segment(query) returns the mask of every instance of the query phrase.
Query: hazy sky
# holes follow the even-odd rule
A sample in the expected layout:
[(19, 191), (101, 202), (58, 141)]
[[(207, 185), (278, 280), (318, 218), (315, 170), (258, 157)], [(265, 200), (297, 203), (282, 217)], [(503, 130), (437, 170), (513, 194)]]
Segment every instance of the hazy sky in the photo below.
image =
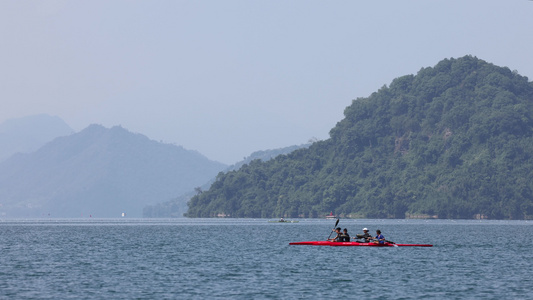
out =
[(366, 97), (398, 76), (415, 73), (423, 67), (433, 66), (444, 58), (459, 57), (469, 54), (533, 78), (533, 1), (522, 0), (314, 1), (220, 1), (118, 1), (20, 1), (1, 0), (0, 5), (0, 121), (41, 113), (59, 116), (78, 132), (94, 122), (106, 126), (121, 125), (131, 131), (141, 133), (151, 138), (197, 150), (211, 159), (231, 164), (256, 151), (306, 143), (310, 138), (326, 139), (331, 128), (343, 118), (343, 110), (355, 98)]

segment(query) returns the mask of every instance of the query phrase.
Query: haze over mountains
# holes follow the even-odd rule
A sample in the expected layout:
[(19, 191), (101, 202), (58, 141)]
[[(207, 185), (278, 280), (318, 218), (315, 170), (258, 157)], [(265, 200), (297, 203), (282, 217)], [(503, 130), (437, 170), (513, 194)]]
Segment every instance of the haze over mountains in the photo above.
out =
[(178, 146), (153, 141), (140, 134), (134, 134), (121, 127), (105, 128), (99, 125), (92, 125), (77, 134), (59, 117), (42, 114), (5, 121), (0, 126), (0, 141), (5, 161), (0, 161), (0, 217), (118, 217), (124, 213), (129, 217), (139, 217), (144, 209), (144, 217), (182, 217), (187, 207), (186, 203), (194, 194), (194, 188), (208, 189), (218, 172), (234, 170), (255, 159), (266, 160), (308, 145), (292, 146), (279, 149), (258, 151), (231, 166), (212, 161), (195, 151), (190, 151)]
[[(195, 190), (191, 189), (190, 191), (171, 200), (153, 205), (146, 206), (143, 210), (143, 217), (154, 218), (161, 218), (182, 217), (187, 211), (187, 202), (196, 194), (209, 189), (211, 185), (216, 179), (215, 176), (201, 186), (195, 187)], [(262, 150), (254, 152), (243, 160), (228, 167), (223, 171), (224, 173), (240, 169), (243, 166), (255, 160), (266, 161), (273, 159), (281, 155), (285, 155), (299, 149), (307, 148), (312, 144), (308, 143), (309, 144), (295, 145), (276, 149)]]
[(17, 154), (0, 163), (0, 217), (119, 217), (123, 213), (130, 217), (141, 217), (143, 206), (171, 199), (207, 182), (227, 166), (210, 160), (199, 153), (178, 146), (156, 142), (140, 134), (134, 134), (121, 127), (105, 128), (99, 125), (92, 125), (80, 132), (64, 137), (57, 138), (33, 153), (25, 154)]
[(175, 211), (184, 211), (185, 198), (175, 198), (203, 185), (218, 174), (210, 187), (190, 199), (187, 217), (215, 217), (221, 215), (236, 217), (320, 217), (332, 212), (342, 217), (391, 218), (416, 217), (461, 218), (533, 219), (533, 187), (530, 180), (533, 168), (533, 83), (517, 72), (491, 64), (470, 55), (456, 59), (445, 59), (435, 66), (421, 69), (417, 74), (399, 77), (367, 98), (357, 98), (345, 111), (345, 117), (331, 130), (329, 139), (313, 143), (308, 149), (300, 149), (267, 161), (254, 160), (231, 172), (223, 164), (211, 161), (199, 153), (176, 146), (155, 142), (142, 135), (132, 133), (120, 127), (106, 128), (95, 124), (78, 133), (56, 139), (32, 153), (14, 155), (0, 164), (0, 217), (76, 217), (80, 216), (117, 217), (124, 213), (135, 218), (143, 215), (153, 217), (168, 209), (174, 217), (182, 216)]
[(40, 114), (14, 119), (8, 120), (0, 124), (0, 162), (12, 155), (19, 152), (26, 153), (33, 152), (55, 138), (61, 136), (65, 136), (74, 133), (74, 130), (61, 119), (55, 116), (50, 116), (46, 114)]

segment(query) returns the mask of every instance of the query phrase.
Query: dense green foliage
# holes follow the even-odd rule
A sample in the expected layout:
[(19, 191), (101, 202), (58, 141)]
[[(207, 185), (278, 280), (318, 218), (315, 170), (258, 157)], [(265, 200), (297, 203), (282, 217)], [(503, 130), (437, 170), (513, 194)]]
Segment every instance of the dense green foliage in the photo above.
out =
[(225, 215), (232, 217), (319, 217), (331, 212), (344, 217), (399, 218), (418, 216), (431, 216), (441, 218), (464, 218), (485, 217), (499, 219), (527, 219), (533, 217), (533, 157), (533, 84), (526, 78), (506, 68), (496, 66), (471, 56), (467, 56), (457, 59), (445, 59), (432, 68), (423, 68), (417, 74), (400, 77), (367, 98), (356, 99), (345, 111), (345, 118), (331, 130), (329, 139), (317, 142), (307, 149), (302, 149), (266, 162), (253, 161), (239, 170), (220, 174), (209, 190), (190, 199), (187, 217), (209, 217)]

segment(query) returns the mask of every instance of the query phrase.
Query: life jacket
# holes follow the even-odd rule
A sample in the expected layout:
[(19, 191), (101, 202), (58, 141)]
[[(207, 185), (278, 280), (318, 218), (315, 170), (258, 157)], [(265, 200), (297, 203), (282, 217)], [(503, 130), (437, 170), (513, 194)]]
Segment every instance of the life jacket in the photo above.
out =
[[(381, 244), (385, 243), (384, 236), (381, 234), (378, 235), (374, 238), (379, 241), (380, 245)], [(384, 240), (379, 240), (382, 239)]]

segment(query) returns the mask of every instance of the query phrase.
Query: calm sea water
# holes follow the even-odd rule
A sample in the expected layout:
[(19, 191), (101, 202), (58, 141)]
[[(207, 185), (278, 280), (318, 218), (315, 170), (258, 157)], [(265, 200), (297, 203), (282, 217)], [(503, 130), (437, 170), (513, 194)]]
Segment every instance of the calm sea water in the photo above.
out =
[(229, 219), (71, 219), (49, 219), (45, 220), (0, 220), (0, 299), (197, 299), (317, 299), (352, 298), (437, 299), (533, 299), (533, 221), (371, 220), (341, 220), (339, 226), (348, 229), (352, 236), (366, 226), (373, 232), (380, 228), (387, 239), (400, 243), (433, 243), (433, 248), (393, 248), (288, 246), (289, 241), (325, 240), (335, 222), (330, 220), (304, 220), (291, 224), (271, 224), (267, 220)]

